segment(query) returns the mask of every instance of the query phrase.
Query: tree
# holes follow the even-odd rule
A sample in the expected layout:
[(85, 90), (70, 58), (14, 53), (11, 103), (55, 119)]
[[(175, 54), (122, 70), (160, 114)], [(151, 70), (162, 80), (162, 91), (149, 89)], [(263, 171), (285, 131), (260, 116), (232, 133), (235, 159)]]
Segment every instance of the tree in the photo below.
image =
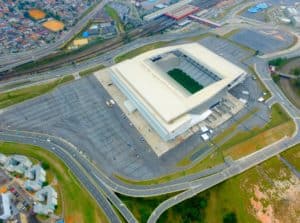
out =
[(48, 170), (50, 167), (49, 163), (45, 162), (42, 162), (41, 165), (43, 168), (43, 169)]
[(275, 83), (278, 83), (280, 80), (280, 76), (278, 74), (274, 74), (273, 76), (272, 74), (272, 78)]

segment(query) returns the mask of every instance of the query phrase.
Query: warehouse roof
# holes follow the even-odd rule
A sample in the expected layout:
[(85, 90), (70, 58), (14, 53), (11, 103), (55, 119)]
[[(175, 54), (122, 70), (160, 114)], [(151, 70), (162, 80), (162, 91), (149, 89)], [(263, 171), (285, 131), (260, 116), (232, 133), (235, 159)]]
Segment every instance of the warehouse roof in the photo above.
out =
[[(163, 121), (168, 124), (168, 129), (173, 129), (190, 119), (187, 114), (187, 112), (213, 97), (220, 91), (228, 86), (232, 82), (241, 75), (246, 72), (230, 62), (219, 56), (197, 43), (192, 43), (190, 44), (186, 44), (162, 48), (150, 51), (134, 58), (122, 62), (112, 67), (113, 75), (116, 75), (122, 82), (158, 119)], [(183, 94), (166, 76), (163, 71), (157, 68), (149, 59), (172, 51), (179, 51), (186, 55), (212, 72), (220, 77), (220, 80), (191, 95)]]

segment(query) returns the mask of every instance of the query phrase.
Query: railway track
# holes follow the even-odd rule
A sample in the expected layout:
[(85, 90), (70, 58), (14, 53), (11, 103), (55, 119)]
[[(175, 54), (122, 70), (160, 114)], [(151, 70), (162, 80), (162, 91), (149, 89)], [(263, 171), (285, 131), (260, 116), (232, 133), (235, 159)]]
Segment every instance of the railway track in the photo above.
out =
[[(149, 23), (124, 35), (119, 36), (115, 38), (94, 46), (82, 51), (75, 54), (66, 55), (66, 56), (58, 60), (57, 60), (26, 69), (22, 70), (14, 69), (13, 70), (0, 73), (0, 80), (4, 80), (15, 77), (19, 76), (37, 74), (43, 72), (49, 71), (63, 66), (63, 65), (81, 62), (104, 53), (111, 50), (115, 49), (123, 45), (127, 41), (125, 40), (131, 41), (148, 35), (157, 33), (169, 27), (174, 24), (174, 21), (166, 17), (162, 17)], [(62, 55), (58, 53), (50, 56), (45, 59), (49, 59), (48, 60), (56, 57)], [(45, 58), (41, 59), (44, 60)]]

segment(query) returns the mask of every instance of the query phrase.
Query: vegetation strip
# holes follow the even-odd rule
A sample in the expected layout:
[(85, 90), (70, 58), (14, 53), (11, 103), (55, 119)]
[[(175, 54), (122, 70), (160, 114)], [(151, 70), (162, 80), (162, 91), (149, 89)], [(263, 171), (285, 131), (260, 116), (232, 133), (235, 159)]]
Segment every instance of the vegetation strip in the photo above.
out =
[(74, 77), (70, 75), (69, 75), (51, 82), (39, 85), (36, 85), (15, 90), (2, 93), (0, 93), (0, 109), (3, 108), (19, 103), (24, 101), (41, 95), (51, 91), (52, 90), (58, 86), (62, 84), (70, 81), (74, 79)]

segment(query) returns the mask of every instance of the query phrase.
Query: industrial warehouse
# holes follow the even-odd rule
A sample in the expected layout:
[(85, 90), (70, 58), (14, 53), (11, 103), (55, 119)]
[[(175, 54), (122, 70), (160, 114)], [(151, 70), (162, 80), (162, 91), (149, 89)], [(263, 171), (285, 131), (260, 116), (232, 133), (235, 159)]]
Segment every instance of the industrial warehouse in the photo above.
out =
[(128, 99), (123, 103), (130, 113), (137, 110), (141, 115), (155, 131), (164, 141), (171, 141), (181, 135), (194, 126), (207, 119), (212, 113), (211, 108), (217, 105), (226, 98), (228, 94), (228, 90), (244, 81), (246, 77), (246, 72), (230, 62), (226, 60), (197, 43), (192, 43), (162, 48), (148, 52), (129, 60), (120, 63), (111, 67), (110, 71), (112, 81), (125, 96)]

